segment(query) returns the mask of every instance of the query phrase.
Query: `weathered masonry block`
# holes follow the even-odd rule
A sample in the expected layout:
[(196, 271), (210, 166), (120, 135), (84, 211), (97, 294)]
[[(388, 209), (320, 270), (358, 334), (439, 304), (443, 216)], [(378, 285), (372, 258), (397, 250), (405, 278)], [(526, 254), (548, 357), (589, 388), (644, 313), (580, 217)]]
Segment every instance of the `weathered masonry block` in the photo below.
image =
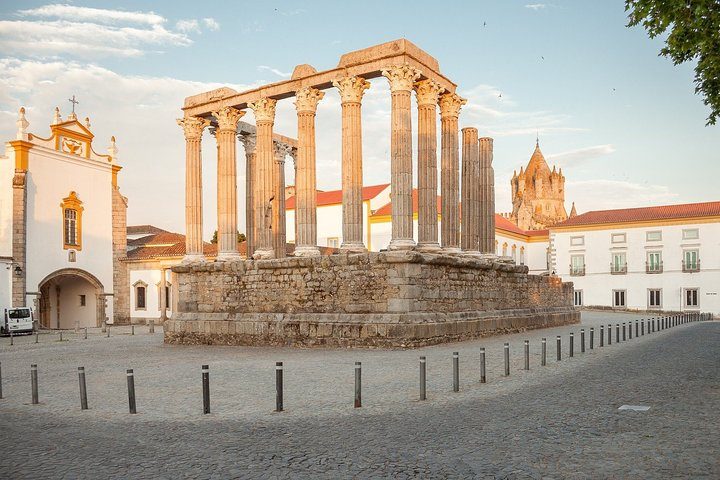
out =
[(295, 257), (267, 260), (218, 262), (176, 266), (177, 304), (172, 318), (165, 325), (165, 343), (243, 345), (420, 346), (499, 333), (554, 326), (579, 322), (579, 313), (572, 305), (572, 283), (562, 283), (558, 277), (527, 275), (527, 268), (485, 258), (400, 251), (312, 257)]

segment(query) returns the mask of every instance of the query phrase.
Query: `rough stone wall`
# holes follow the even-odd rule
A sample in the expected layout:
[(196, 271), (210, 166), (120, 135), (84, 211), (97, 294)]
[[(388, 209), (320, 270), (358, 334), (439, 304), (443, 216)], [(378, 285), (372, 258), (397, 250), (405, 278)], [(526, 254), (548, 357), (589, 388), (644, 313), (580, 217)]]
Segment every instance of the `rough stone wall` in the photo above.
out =
[(127, 199), (121, 195), (118, 187), (113, 187), (112, 198), (112, 231), (113, 253), (113, 320), (115, 324), (126, 324), (130, 323), (130, 305), (129, 266), (121, 260), (127, 256), (127, 222), (126, 218), (127, 206)]
[(527, 268), (485, 259), (405, 252), (393, 252), (251, 261), (181, 265), (173, 268), (178, 288), (177, 309), (165, 328), (166, 341), (177, 343), (267, 344), (408, 345), (428, 344), (498, 332), (578, 322), (578, 312), (572, 306), (572, 284), (563, 284), (558, 277), (527, 276)]

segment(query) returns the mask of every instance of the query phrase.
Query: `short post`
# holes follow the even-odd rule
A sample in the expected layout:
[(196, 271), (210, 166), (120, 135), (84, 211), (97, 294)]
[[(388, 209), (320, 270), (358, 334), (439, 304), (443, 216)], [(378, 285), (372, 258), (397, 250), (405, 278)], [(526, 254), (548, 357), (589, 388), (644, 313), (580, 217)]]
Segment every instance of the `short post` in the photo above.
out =
[(110, 324), (106, 325), (107, 338), (110, 338), (110, 325), (108, 325)]
[(155, 328), (154, 319), (150, 319), (149, 322), (149, 332), (150, 334), (154, 334), (155, 332)]
[(485, 348), (480, 348), (480, 383), (486, 383), (486, 363)]
[(607, 344), (610, 345), (612, 344), (612, 325), (610, 324), (608, 324), (607, 329)]
[(599, 336), (600, 342), (599, 346), (602, 347), (604, 346), (604, 327), (602, 324), (600, 327), (600, 334)]
[(283, 362), (276, 362), (276, 412), (283, 412)]
[(644, 336), (645, 334), (645, 321), (644, 319), (640, 321), (641, 325), (641, 335)]
[(635, 337), (638, 337), (639, 329), (639, 322), (636, 318), (635, 325)]
[(627, 323), (623, 322), (622, 327), (622, 340), (625, 341), (627, 340), (626, 335), (626, 324)]
[(37, 330), (35, 333), (35, 342), (36, 344), (39, 343), (39, 333)]
[(592, 327), (590, 328), (589, 347), (590, 349), (594, 349), (594, 328)]
[(524, 367), (525, 371), (530, 369), (530, 353), (529, 340), (525, 340), (524, 343), (524, 361), (525, 359)]
[(452, 357), (453, 379), (453, 392), (459, 392), (459, 352), (454, 352)]
[(633, 335), (632, 330), (633, 332), (632, 326), (632, 322), (629, 322), (628, 325), (628, 339), (632, 339), (633, 337)]
[(62, 342), (63, 340), (63, 332), (64, 331), (60, 330), (59, 335), (59, 341)]
[(129, 414), (136, 414), (136, 402), (135, 393), (134, 376), (133, 369), (127, 369), (126, 371), (128, 392), (129, 410)]
[(569, 355), (570, 357), (574, 357), (574, 332), (570, 332), (569, 339)]
[(616, 343), (619, 343), (620, 341), (620, 325), (618, 324), (616, 324)]
[(546, 360), (547, 356), (547, 351), (546, 338), (542, 338), (541, 345), (541, 366), (546, 366), (547, 364)]
[(505, 375), (506, 377), (510, 375), (510, 371), (509, 350), (509, 343), (505, 343), (504, 346), (504, 359)]
[(585, 353), (585, 330), (583, 329), (581, 329), (581, 353)]
[(87, 327), (85, 327), (84, 330), (84, 339), (87, 339), (88, 331)]
[(105, 321), (102, 322), (102, 327), (101, 332), (104, 333), (106, 332), (107, 328), (107, 322)]
[(426, 357), (421, 355), (420, 360), (419, 370), (420, 380), (420, 400), (426, 400)]
[(361, 401), (361, 362), (355, 362), (355, 390), (354, 407), (359, 408), (362, 406)]
[(210, 414), (210, 400), (209, 377), (209, 365), (202, 365), (201, 369), (202, 375), (202, 384), (203, 406), (203, 414)]
[(134, 335), (135, 333), (135, 326), (133, 325), (131, 325), (131, 335)]
[(38, 380), (37, 365), (32, 363), (31, 368), (31, 396), (32, 404), (39, 404), (38, 385)]
[(656, 329), (655, 318), (653, 318), (652, 321), (652, 332), (655, 333)]
[(0, 364), (0, 399), (4, 398), (3, 397), (2, 390), (2, 372), (1, 361)]
[(12, 346), (14, 345), (14, 341), (13, 332), (11, 331), (9, 332), (10, 338), (10, 346)]
[(79, 382), (80, 396), (81, 410), (88, 410), (87, 392), (86, 388), (85, 371), (84, 367), (78, 367)]
[(556, 359), (557, 361), (561, 361), (561, 337), (559, 334), (556, 338)]

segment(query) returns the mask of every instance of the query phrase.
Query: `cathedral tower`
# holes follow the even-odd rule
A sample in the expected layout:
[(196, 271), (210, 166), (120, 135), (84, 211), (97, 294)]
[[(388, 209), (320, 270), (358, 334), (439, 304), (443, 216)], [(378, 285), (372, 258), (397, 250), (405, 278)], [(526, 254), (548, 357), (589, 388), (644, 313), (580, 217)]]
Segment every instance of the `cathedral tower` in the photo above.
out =
[(519, 174), (514, 172), (511, 182), (513, 210), (509, 219), (523, 230), (533, 230), (542, 229), (565, 220), (568, 216), (564, 205), (565, 179), (560, 168), (558, 172), (554, 166), (551, 171), (539, 147), (539, 141), (536, 141), (536, 147), (526, 168), (521, 168)]

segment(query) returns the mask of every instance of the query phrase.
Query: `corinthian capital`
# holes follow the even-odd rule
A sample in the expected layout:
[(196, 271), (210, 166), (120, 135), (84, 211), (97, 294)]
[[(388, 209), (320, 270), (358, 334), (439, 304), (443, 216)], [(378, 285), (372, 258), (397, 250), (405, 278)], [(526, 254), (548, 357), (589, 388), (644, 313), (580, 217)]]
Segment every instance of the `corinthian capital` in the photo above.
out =
[(414, 86), (416, 92), (418, 105), (429, 105), (433, 106), (437, 105), (439, 97), (444, 91), (445, 89), (432, 80), (427, 79), (419, 82), (416, 82)]
[(382, 70), (382, 75), (389, 79), (391, 92), (400, 91), (412, 91), (415, 81), (421, 76), (421, 71), (407, 64), (400, 65), (393, 65)]
[(237, 137), (243, 144), (246, 154), (252, 154), (255, 152), (256, 144), (256, 134), (241, 134)]
[(256, 122), (273, 122), (275, 115), (275, 109), (277, 100), (264, 97), (254, 102), (247, 105), (254, 111)]
[(286, 156), (291, 153), (292, 148), (291, 146), (280, 142), (274, 141), (274, 147), (275, 161), (278, 163), (284, 163)]
[(296, 100), (294, 104), (298, 113), (303, 112), (308, 112), (315, 113), (317, 108), (318, 103), (324, 96), (324, 92), (311, 87), (304, 87), (296, 92)]
[(186, 140), (197, 139), (201, 138), (203, 130), (206, 127), (211, 123), (207, 120), (200, 117), (187, 116), (181, 119), (177, 119), (177, 124), (183, 128)]
[(218, 111), (212, 112), (212, 114), (216, 119), (218, 123), (218, 131), (224, 131), (231, 130), (232, 132), (236, 131), (238, 121), (246, 112), (227, 106), (222, 108)]
[(370, 88), (370, 83), (365, 79), (361, 77), (352, 76), (332, 81), (333, 84), (339, 91), (342, 103), (347, 103), (351, 102), (360, 103), (366, 89)]
[(441, 117), (458, 117), (460, 110), (463, 105), (467, 103), (467, 100), (454, 93), (447, 93), (440, 96), (439, 105), (440, 107)]

